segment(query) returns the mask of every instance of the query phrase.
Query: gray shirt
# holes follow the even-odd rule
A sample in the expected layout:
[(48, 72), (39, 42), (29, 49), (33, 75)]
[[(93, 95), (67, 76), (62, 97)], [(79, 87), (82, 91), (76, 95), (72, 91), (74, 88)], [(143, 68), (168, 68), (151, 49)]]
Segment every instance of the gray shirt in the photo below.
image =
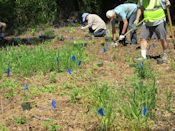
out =
[[(166, 21), (166, 18), (162, 19), (164, 20), (161, 20), (153, 22), (146, 22), (144, 23), (148, 26), (156, 26), (160, 24), (161, 24), (161, 23)], [(159, 0), (160, 4), (164, 10), (165, 8), (166, 10), (166, 0)], [(138, 7), (144, 6), (140, 3), (140, 0), (138, 2)]]

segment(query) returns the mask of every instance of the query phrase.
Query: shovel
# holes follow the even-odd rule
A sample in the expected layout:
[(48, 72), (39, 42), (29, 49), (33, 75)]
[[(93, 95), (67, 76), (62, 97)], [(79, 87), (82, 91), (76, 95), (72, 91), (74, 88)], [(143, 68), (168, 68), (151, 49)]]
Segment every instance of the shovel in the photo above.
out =
[[(124, 38), (125, 37), (132, 31), (138, 29), (138, 28), (140, 25), (141, 24), (144, 22), (144, 19), (137, 24), (137, 25), (132, 27), (132, 29), (131, 29), (124, 34)], [(111, 45), (114, 47), (119, 46), (119, 40), (120, 42), (119, 38), (115, 43), (116, 44)]]

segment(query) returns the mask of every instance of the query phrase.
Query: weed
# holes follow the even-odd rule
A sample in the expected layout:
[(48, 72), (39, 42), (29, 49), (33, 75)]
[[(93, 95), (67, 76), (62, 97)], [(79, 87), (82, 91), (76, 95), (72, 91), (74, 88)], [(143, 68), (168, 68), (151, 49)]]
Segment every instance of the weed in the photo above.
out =
[(171, 111), (173, 99), (173, 91), (169, 89), (168, 89), (166, 93), (166, 107), (168, 111)]
[(57, 124), (56, 123), (54, 120), (47, 120), (49, 121), (45, 121), (43, 124), (46, 129), (50, 131), (57, 131), (63, 127)]
[(56, 87), (53, 85), (47, 85), (45, 86), (40, 89), (42, 91), (40, 92), (47, 93), (52, 93), (56, 92)]
[(56, 80), (57, 76), (56, 72), (51, 72), (50, 75), (50, 83), (56, 83), (57, 79)]
[(0, 130), (3, 131), (9, 131), (7, 127), (5, 125), (1, 124), (0, 125)]
[(78, 97), (80, 93), (80, 90), (77, 88), (73, 88), (70, 95), (71, 100), (74, 104), (75, 103), (80, 99)]
[(135, 70), (135, 71), (140, 78), (143, 79), (150, 79), (148, 78), (154, 79), (155, 78), (155, 74), (152, 69), (151, 70), (150, 63), (148, 62), (142, 62), (138, 64), (137, 63)]
[(14, 120), (16, 124), (23, 125), (27, 123), (27, 118), (22, 116), (20, 117), (15, 117)]

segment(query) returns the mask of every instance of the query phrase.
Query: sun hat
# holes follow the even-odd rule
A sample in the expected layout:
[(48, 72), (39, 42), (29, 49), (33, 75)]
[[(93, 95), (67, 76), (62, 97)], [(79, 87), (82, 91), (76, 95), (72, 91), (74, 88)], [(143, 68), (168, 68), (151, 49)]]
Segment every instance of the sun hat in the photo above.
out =
[(88, 13), (83, 13), (82, 16), (82, 22), (84, 23), (86, 21), (86, 17), (90, 14)]
[(114, 10), (108, 10), (106, 13), (106, 17), (110, 19), (111, 17), (115, 15), (115, 14)]

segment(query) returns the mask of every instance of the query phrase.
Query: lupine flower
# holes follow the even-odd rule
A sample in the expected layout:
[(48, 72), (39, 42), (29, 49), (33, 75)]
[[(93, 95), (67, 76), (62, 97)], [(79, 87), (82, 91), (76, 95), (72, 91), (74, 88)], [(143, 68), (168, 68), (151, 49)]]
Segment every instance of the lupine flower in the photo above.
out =
[(31, 42), (31, 40), (28, 36), (27, 41), (27, 43), (30, 44)]
[(56, 103), (54, 99), (52, 99), (52, 109), (55, 109), (56, 107)]
[(101, 108), (98, 110), (98, 114), (102, 116), (103, 117), (104, 116), (104, 112), (103, 108)]

